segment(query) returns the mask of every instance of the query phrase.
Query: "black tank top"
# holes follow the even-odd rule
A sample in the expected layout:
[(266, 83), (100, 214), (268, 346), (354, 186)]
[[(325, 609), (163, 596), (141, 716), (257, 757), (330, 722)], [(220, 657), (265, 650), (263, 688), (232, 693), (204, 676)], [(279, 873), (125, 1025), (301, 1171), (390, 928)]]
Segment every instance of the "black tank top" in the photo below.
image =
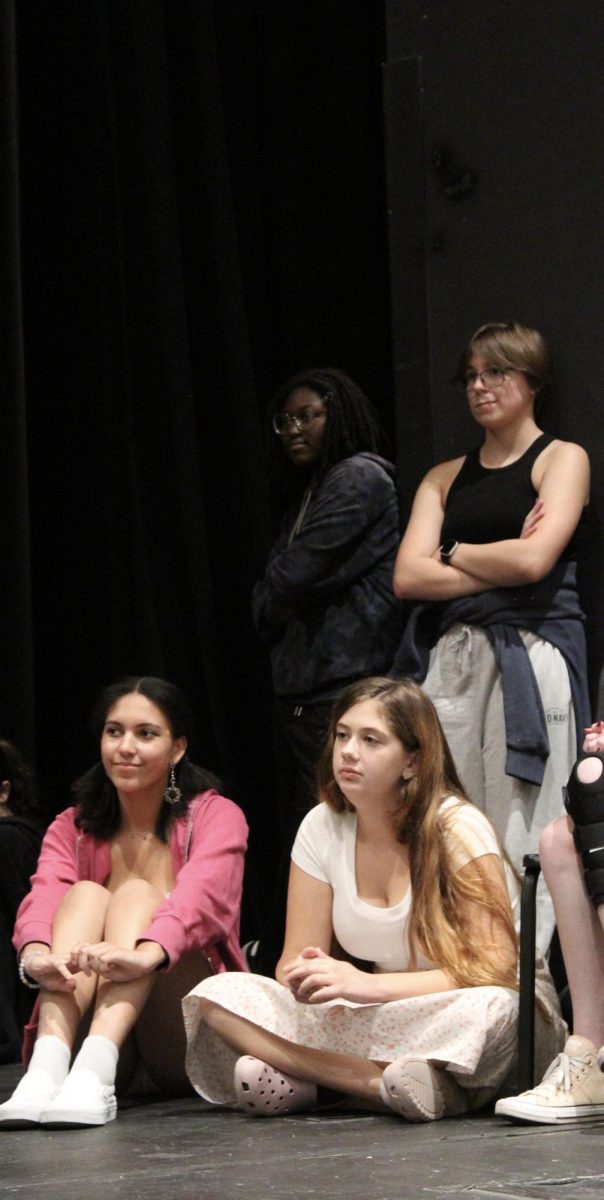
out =
[[(536, 501), (538, 494), (531, 481), (531, 474), (536, 458), (554, 439), (551, 435), (542, 432), (521, 457), (509, 465), (498, 468), (485, 468), (480, 462), (480, 448), (476, 448), (467, 455), (450, 488), (447, 498), (441, 536), (443, 542), (452, 539), (473, 544), (482, 544), (519, 537), (525, 517)], [(576, 558), (578, 533), (581, 523), (561, 557), (565, 561)]]

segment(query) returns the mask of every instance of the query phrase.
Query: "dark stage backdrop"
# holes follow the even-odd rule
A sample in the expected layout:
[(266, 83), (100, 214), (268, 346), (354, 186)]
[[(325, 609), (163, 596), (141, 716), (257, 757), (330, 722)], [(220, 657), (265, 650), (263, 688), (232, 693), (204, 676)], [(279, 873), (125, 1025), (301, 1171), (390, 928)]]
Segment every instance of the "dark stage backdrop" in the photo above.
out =
[[(376, 401), (391, 433), (395, 393), (397, 459), (404, 516), (420, 476), (432, 462), (465, 449), (472, 425), (447, 381), (463, 340), (483, 320), (513, 316), (542, 327), (555, 349), (559, 384), (547, 427), (588, 445), (594, 464), (594, 548), (586, 573), (593, 680), (601, 663), (602, 368), (599, 355), (604, 247), (600, 211), (604, 90), (600, 59), (604, 11), (598, 3), (436, 0), (86, 0), (5, 0), (0, 7), (2, 288), (0, 294), (2, 485), (0, 621), (0, 733), (15, 738), (36, 760), (51, 811), (65, 806), (69, 782), (96, 753), (84, 726), (98, 686), (130, 671), (162, 673), (184, 687), (199, 718), (196, 757), (224, 776), (227, 791), (243, 805), (252, 826), (248, 920), (251, 929), (270, 890), (276, 835), (272, 814), (270, 692), (266, 654), (252, 630), (249, 600), (270, 540), (263, 411), (270, 393), (287, 375), (305, 365), (330, 362), (350, 372)], [(385, 59), (386, 149), (383, 134), (381, 65)]]
[(265, 648), (257, 642), (250, 618), (250, 589), (261, 572), (271, 533), (265, 463), (264, 409), (271, 392), (286, 376), (306, 365), (332, 363), (348, 370), (377, 401), (387, 427), (391, 422), (389, 307), (380, 67), (385, 55), (383, 7), (368, 0), (309, 2), (212, 0), (7, 0), (0, 9), (2, 57), (2, 364), (2, 538), (0, 730), (35, 757), (50, 811), (66, 806), (69, 782), (97, 753), (84, 728), (91, 702), (100, 685), (129, 672), (163, 674), (183, 687), (199, 719), (195, 756), (223, 776), (226, 789), (246, 810), (252, 829), (250, 928), (271, 882), (275, 831), (272, 815), (270, 692)]
[(396, 401), (398, 417), (397, 459), (403, 499), (407, 504), (423, 471), (432, 463), (462, 453), (478, 439), (464, 400), (449, 383), (469, 333), (485, 321), (516, 319), (542, 329), (551, 345), (556, 369), (555, 393), (540, 417), (545, 428), (559, 437), (580, 442), (590, 453), (593, 475), (589, 546), (584, 563), (582, 594), (588, 617), (588, 646), (594, 698), (604, 653), (602, 525), (604, 521), (604, 375), (601, 328), (604, 305), (604, 225), (602, 221), (604, 97), (604, 6), (597, 0), (454, 0), (386, 0), (388, 58), (385, 74)]

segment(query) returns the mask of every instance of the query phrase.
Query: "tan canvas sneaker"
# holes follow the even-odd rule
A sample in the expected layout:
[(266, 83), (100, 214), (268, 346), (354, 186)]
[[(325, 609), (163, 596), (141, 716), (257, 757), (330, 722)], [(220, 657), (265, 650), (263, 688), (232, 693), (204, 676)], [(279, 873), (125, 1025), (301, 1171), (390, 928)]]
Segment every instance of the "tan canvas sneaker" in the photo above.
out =
[(498, 1101), (495, 1107), (495, 1113), (513, 1120), (540, 1123), (575, 1122), (604, 1116), (604, 1075), (599, 1068), (597, 1048), (587, 1039), (574, 1034), (567, 1041), (563, 1050), (553, 1061), (540, 1084), (516, 1097), (509, 1097)]

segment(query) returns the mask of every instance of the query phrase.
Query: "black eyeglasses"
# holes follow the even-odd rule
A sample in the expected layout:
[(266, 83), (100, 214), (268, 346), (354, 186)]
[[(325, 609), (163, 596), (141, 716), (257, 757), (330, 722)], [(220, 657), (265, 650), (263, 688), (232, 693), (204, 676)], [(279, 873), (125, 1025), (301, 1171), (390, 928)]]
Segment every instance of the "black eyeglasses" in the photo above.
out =
[(319, 417), (323, 416), (327, 413), (325, 408), (318, 410), (309, 407), (301, 409), (296, 415), (291, 415), (285, 412), (280, 412), (273, 415), (272, 420), (272, 425), (274, 430), (277, 435), (282, 436), (287, 434), (294, 429), (299, 432), (309, 427)]
[(511, 368), (489, 367), (480, 372), (472, 370), (466, 371), (463, 378), (463, 383), (466, 390), (470, 391), (474, 389), (477, 381), (480, 380), (484, 387), (490, 390), (502, 386), (505, 382)]

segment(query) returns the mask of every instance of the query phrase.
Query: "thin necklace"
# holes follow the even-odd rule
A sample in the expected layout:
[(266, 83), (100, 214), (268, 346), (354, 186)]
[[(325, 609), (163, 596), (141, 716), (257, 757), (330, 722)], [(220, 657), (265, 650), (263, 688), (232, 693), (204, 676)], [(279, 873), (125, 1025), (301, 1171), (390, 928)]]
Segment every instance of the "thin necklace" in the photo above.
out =
[(129, 839), (136, 840), (145, 840), (150, 838), (154, 836), (153, 831), (146, 831), (126, 830), (127, 835)]

